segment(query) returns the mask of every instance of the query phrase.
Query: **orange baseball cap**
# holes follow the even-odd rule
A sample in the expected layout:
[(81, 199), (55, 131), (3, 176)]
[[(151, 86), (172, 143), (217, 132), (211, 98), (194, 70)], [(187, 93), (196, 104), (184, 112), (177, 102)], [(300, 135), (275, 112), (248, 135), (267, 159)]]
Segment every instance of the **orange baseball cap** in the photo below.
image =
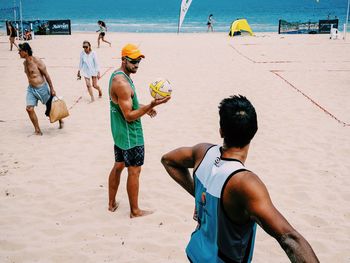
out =
[(128, 57), (132, 59), (136, 59), (140, 57), (142, 58), (146, 58), (145, 57), (138, 48), (138, 47), (132, 44), (126, 44), (122, 49), (121, 53), (122, 57)]

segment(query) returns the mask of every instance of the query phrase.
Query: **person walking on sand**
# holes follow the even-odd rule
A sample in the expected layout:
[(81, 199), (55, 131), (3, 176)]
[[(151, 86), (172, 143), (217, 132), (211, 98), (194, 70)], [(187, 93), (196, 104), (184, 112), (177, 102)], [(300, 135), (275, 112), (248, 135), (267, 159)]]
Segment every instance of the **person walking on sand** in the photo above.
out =
[(13, 48), (13, 44), (14, 45), (18, 48), (17, 49), (19, 48), (17, 44), (15, 43), (15, 39), (17, 35), (16, 29), (15, 28), (12, 24), (12, 23), (8, 21), (7, 24), (8, 29), (9, 33), (10, 49), (11, 52)]
[[(46, 104), (47, 109), (45, 113), (48, 117), (50, 112), (52, 97), (56, 95), (51, 79), (44, 63), (41, 59), (36, 57), (32, 56), (32, 50), (29, 44), (25, 42), (26, 43), (19, 44), (19, 53), (20, 57), (24, 59), (23, 66), (24, 64), (24, 70), (26, 74), (28, 79), (29, 85), (27, 89), (26, 102), (26, 109), (28, 113), (30, 119), (34, 126), (36, 135), (42, 135), (42, 133), (39, 126), (38, 119), (34, 110), (34, 107), (38, 105), (38, 99), (43, 103), (41, 104)], [(63, 121), (59, 119), (59, 129), (63, 128)]]
[[(246, 160), (250, 144), (258, 128), (257, 117), (254, 107), (246, 97), (238, 95), (223, 99), (219, 105), (220, 127), (220, 134), (223, 139), (223, 146), (206, 143), (198, 144), (192, 147), (182, 147), (163, 155), (161, 161), (169, 175), (189, 193), (195, 198), (195, 213), (194, 218), (198, 221), (198, 225), (191, 237), (186, 250), (187, 255), (191, 262), (195, 263), (210, 262), (251, 262), (253, 251), (256, 228), (256, 224), (260, 225), (266, 232), (277, 240), (292, 262), (306, 262), (310, 263), (319, 262), (312, 248), (302, 235), (297, 232), (274, 206), (265, 185), (258, 176), (246, 168), (244, 164)], [(193, 178), (190, 173), (189, 168), (193, 168)]]
[[(99, 97), (100, 99), (102, 96), (102, 91), (100, 87), (97, 83), (97, 80), (100, 79), (100, 73), (99, 66), (96, 53), (91, 49), (91, 45), (89, 41), (84, 41), (83, 44), (83, 50), (80, 55), (80, 59), (79, 68), (77, 75), (78, 79), (81, 79), (81, 75), (84, 77), (87, 89), (89, 94), (91, 98), (91, 102), (95, 101), (94, 100), (94, 97), (92, 87), (93, 86), (97, 91), (98, 89)], [(92, 79), (92, 86), (91, 85), (90, 79)]]
[(155, 99), (146, 105), (139, 104), (135, 87), (130, 75), (136, 73), (140, 63), (145, 56), (141, 52), (138, 47), (132, 44), (127, 44), (122, 48), (121, 55), (122, 56), (121, 67), (112, 73), (109, 83), (110, 109), (111, 129), (114, 141), (114, 148), (115, 162), (109, 176), (109, 203), (108, 207), (109, 211), (113, 212), (117, 209), (119, 204), (115, 201), (120, 181), (122, 171), (126, 167), (128, 172), (127, 185), (127, 190), (130, 208), (130, 218), (144, 216), (153, 213), (152, 211), (143, 210), (139, 208), (138, 202), (139, 184), (139, 178), (142, 166), (144, 162), (144, 140), (142, 126), (140, 118), (146, 114), (151, 117), (155, 117), (157, 113), (154, 108), (159, 105), (167, 102), (171, 97), (167, 97), (162, 99)]
[(98, 49), (100, 46), (100, 39), (104, 42), (108, 43), (111, 48), (111, 43), (104, 39), (107, 29), (105, 22), (104, 22), (100, 20), (97, 22), (99, 26), (99, 30), (95, 31), (98, 32), (99, 32), (98, 39)]
[(207, 21), (207, 32), (211, 31), (212, 32), (214, 31), (213, 26), (213, 24), (215, 20), (213, 18), (213, 14), (210, 14)]

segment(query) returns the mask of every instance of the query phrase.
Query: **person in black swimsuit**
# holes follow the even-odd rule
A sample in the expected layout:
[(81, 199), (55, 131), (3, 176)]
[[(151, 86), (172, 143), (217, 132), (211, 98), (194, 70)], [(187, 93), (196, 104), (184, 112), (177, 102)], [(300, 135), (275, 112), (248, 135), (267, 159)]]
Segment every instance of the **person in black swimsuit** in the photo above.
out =
[(210, 14), (208, 18), (207, 25), (208, 27), (207, 32), (211, 31), (212, 32), (214, 31), (213, 26), (214, 21), (213, 16), (213, 14)]
[(111, 43), (104, 39), (105, 35), (105, 33), (107, 30), (107, 28), (105, 22), (104, 22), (100, 20), (97, 22), (100, 28), (100, 29), (95, 32), (99, 32), (98, 39), (98, 49), (100, 46), (100, 40), (102, 40), (104, 42), (108, 43), (111, 48)]
[(12, 22), (7, 22), (7, 24), (9, 35), (10, 47), (10, 51), (12, 51), (13, 47), (14, 44), (17, 48), (18, 50), (18, 46), (15, 42), (15, 39), (17, 35), (17, 33), (15, 27), (10, 23)]

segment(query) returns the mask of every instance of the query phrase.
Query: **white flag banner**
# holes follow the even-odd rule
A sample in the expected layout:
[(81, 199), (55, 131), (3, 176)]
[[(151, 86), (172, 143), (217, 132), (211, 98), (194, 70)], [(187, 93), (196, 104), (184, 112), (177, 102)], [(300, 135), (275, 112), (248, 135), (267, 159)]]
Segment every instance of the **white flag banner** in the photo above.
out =
[(179, 33), (181, 26), (184, 20), (186, 14), (191, 4), (192, 0), (182, 0), (180, 11), (178, 26), (178, 33)]

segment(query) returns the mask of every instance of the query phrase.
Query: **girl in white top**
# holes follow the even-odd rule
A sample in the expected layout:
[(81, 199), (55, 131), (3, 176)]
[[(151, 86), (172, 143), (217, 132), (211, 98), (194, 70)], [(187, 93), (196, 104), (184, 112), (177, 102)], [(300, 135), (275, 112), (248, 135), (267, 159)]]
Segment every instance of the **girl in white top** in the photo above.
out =
[[(97, 81), (100, 77), (100, 73), (96, 52), (92, 51), (90, 42), (84, 40), (83, 45), (83, 50), (80, 55), (80, 60), (79, 69), (77, 75), (78, 79), (81, 79), (81, 74), (85, 79), (86, 85), (92, 102), (94, 101), (94, 97), (93, 93), (92, 88), (93, 87), (98, 90), (99, 94), (99, 97), (102, 97), (102, 92), (100, 87), (98, 86)], [(92, 80), (92, 87), (91, 87), (90, 77)]]

